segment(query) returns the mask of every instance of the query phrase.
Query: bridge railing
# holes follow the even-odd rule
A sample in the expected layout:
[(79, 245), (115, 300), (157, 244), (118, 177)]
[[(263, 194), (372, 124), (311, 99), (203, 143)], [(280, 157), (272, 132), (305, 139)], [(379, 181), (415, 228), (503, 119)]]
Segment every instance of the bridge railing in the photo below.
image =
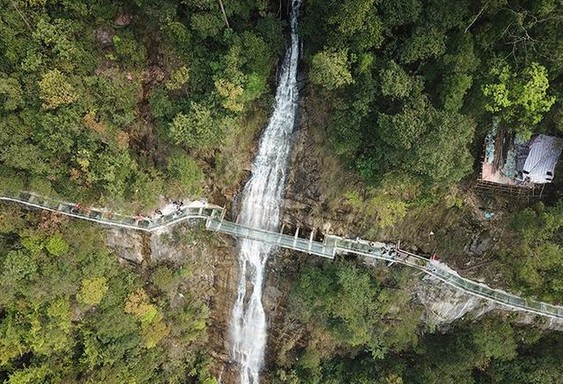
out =
[(222, 208), (214, 205), (205, 206), (201, 205), (197, 206), (187, 206), (179, 207), (176, 211), (168, 213), (164, 215), (156, 215), (151, 217), (139, 215), (137, 216), (132, 216), (113, 211), (103, 208), (87, 207), (77, 204), (38, 195), (30, 192), (23, 191), (16, 193), (9, 193), (3, 192), (0, 196), (0, 200), (11, 201), (17, 202), (32, 207), (64, 214), (69, 216), (94, 222), (105, 225), (150, 232), (163, 228), (188, 219), (207, 219), (216, 216), (221, 216), (222, 212)]
[(45, 197), (30, 192), (0, 193), (0, 200), (13, 201), (37, 208), (62, 213), (66, 215), (106, 225), (145, 231), (154, 231), (187, 219), (205, 219), (207, 229), (232, 235), (237, 237), (260, 241), (332, 259), (337, 252), (348, 252), (389, 262), (397, 262), (420, 270), (468, 293), (517, 309), (548, 316), (563, 318), (563, 307), (553, 305), (517, 296), (462, 277), (444, 264), (397, 248), (393, 245), (377, 242), (371, 242), (360, 239), (353, 240), (327, 234), (322, 242), (265, 230), (253, 228), (222, 220), (223, 208), (216, 206), (199, 205), (179, 207), (176, 211), (154, 217), (147, 218), (140, 216), (135, 217), (112, 212), (102, 208), (80, 207), (76, 204)]
[(513, 308), (541, 315), (545, 315), (559, 318), (563, 318), (563, 307), (550, 304), (538, 301), (528, 298), (523, 298), (485, 285), (462, 277), (456, 272), (447, 267), (445, 264), (396, 248), (390, 251), (384, 243), (369, 242), (359, 239), (355, 240), (336, 238), (336, 247), (337, 251), (351, 252), (365, 257), (377, 259), (390, 262), (397, 262), (420, 270), (472, 295), (491, 300), (500, 304)]
[(210, 230), (225, 233), (236, 237), (265, 242), (285, 248), (292, 249), (328, 258), (334, 258), (335, 248), (319, 242), (284, 234), (250, 227), (227, 221), (215, 220), (212, 219), (207, 221), (206, 227)]
[(523, 298), (507, 292), (489, 287), (485, 285), (465, 278), (458, 275), (455, 271), (451, 270), (444, 265), (439, 263), (432, 263), (429, 267), (429, 274), (437, 277), (441, 280), (467, 292), (478, 296), (486, 298), (513, 308), (544, 315), (548, 314), (556, 317), (563, 318), (563, 307), (553, 305), (548, 303), (542, 302), (527, 298)]

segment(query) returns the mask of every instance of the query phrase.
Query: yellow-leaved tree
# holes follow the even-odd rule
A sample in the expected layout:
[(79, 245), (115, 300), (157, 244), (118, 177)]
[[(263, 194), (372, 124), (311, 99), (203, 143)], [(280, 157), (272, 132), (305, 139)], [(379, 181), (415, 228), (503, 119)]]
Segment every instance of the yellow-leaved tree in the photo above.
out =
[(78, 95), (73, 86), (67, 81), (65, 76), (57, 69), (46, 71), (39, 83), (40, 93), (40, 97), (42, 101), (42, 107), (47, 110), (56, 108), (63, 105), (70, 104), (78, 100)]
[(77, 300), (84, 304), (91, 305), (95, 305), (99, 304), (105, 295), (108, 289), (107, 280), (103, 277), (98, 277), (90, 279), (86, 279), (82, 281), (81, 289), (77, 295)]

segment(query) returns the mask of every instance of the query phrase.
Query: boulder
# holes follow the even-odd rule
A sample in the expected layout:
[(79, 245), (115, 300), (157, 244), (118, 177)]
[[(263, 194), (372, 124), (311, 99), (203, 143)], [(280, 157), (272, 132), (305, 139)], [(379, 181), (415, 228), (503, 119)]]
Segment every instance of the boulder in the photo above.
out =
[(113, 38), (115, 34), (115, 32), (113, 28), (109, 26), (101, 26), (95, 30), (95, 35), (96, 39), (103, 49), (109, 47), (113, 45)]
[(113, 22), (116, 26), (121, 27), (125, 27), (129, 25), (132, 21), (133, 17), (131, 14), (127, 13), (124, 11), (120, 11), (115, 17)]

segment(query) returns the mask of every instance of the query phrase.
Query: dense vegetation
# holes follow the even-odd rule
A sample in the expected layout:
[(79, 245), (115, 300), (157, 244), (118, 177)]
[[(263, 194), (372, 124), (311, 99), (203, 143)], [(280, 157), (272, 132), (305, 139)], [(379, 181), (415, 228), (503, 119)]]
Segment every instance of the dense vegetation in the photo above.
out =
[(130, 201), (149, 206), (160, 193), (176, 196), (199, 195), (204, 187), (203, 172), (227, 186), (237, 184), (240, 174), (229, 147), (237, 147), (238, 135), (252, 136), (257, 127), (245, 120), (263, 108), (256, 100), (268, 93), (270, 76), (283, 45), (282, 24), (265, 2), (238, 1), (225, 7), (225, 20), (215, 1), (141, 1), (14, 0), (0, 2), (0, 174), (2, 189), (29, 188), (45, 194), (57, 193), (74, 200), (103, 200), (105, 204)]
[(0, 214), (0, 263), (1, 267), (0, 300), (0, 381), (12, 384), (37, 383), (180, 383), (193, 382), (214, 383), (207, 371), (208, 362), (206, 326), (209, 312), (200, 292), (184, 283), (192, 272), (189, 266), (158, 265), (143, 271), (139, 266), (137, 270), (118, 263), (117, 255), (104, 246), (105, 231), (85, 223), (72, 221), (54, 216), (25, 213), (17, 207), (2, 204)]
[[(419, 216), (410, 218), (425, 228), (424, 221), (435, 219), (424, 209), (431, 208), (443, 217), (466, 213), (464, 197), (451, 188), (474, 172), (481, 156), (483, 137), (495, 118), (509, 133), (525, 139), (538, 132), (561, 136), (563, 129), (563, 2), (556, 0), (522, 1), (517, 0), (479, 1), (406, 0), (392, 1), (362, 0), (308, 0), (302, 20), (309, 82), (307, 102), (311, 109), (325, 109), (329, 114), (318, 119), (333, 151), (364, 181), (341, 193), (350, 207), (370, 218), (363, 227), (392, 227), (414, 208)], [(399, 287), (407, 286), (400, 270), (382, 274), (346, 262), (301, 270), (289, 306), (289, 318), (306, 329), (306, 341), (289, 351), (282, 345), (273, 380), (278, 383), (559, 383), (563, 373), (557, 351), (563, 344), (560, 333), (546, 334), (511, 324), (509, 319), (490, 318), (476, 322), (465, 320), (444, 331), (436, 332), (418, 325), (419, 311)], [(539, 204), (521, 211), (513, 210), (487, 229), (499, 237), (489, 264), (504, 287), (552, 302), (562, 301), (563, 255), (563, 211), (553, 200), (550, 205)], [(456, 236), (457, 228), (439, 227), (446, 237)]]
[[(470, 151), (476, 132), (480, 135), (489, 128), (493, 116), (499, 117), (502, 125), (524, 137), (528, 137), (534, 132), (555, 132), (563, 130), (563, 99), (560, 88), (563, 72), (563, 50), (561, 46), (563, 23), (562, 5), (558, 0), (522, 1), (471, 1), (413, 0), (385, 1), (363, 0), (337, 1), (311, 0), (307, 5), (303, 19), (311, 82), (332, 107), (332, 119), (327, 129), (335, 151), (350, 162), (369, 183), (378, 184), (383, 176), (391, 173), (420, 180), (430, 187), (455, 183), (471, 172), (474, 159)], [(547, 119), (542, 118), (551, 110)]]
[(541, 203), (517, 213), (511, 219), (511, 232), (503, 238), (499, 257), (505, 266), (505, 274), (507, 283), (529, 294), (537, 296), (546, 301), (561, 303), (563, 299), (563, 252), (561, 246), (563, 242), (563, 201), (551, 207), (547, 207)]
[(448, 330), (438, 332), (418, 324), (421, 311), (398, 286), (404, 285), (405, 271), (394, 269), (391, 276), (386, 271), (380, 274), (373, 268), (368, 269), (346, 261), (333, 264), (323, 263), (322, 268), (307, 267), (301, 272), (292, 293), (288, 313), (290, 322), (299, 324), (306, 329), (306, 347), (287, 350), (282, 347), (271, 377), (274, 383), (363, 383), (399, 384), (403, 383), (478, 384), (550, 384), (559, 382), (563, 374), (560, 353), (563, 342), (563, 334), (555, 332), (543, 332), (533, 328), (517, 326), (508, 318), (492, 317), (474, 321), (468, 320), (456, 322)]
[[(461, 216), (468, 198), (456, 188), (469, 175), (478, 173), (483, 150), (483, 138), (495, 119), (509, 134), (528, 139), (535, 132), (561, 136), (563, 132), (563, 4), (557, 0), (521, 1), (516, 0), (482, 1), (402, 0), (396, 1), (353, 0), (341, 1), (311, 0), (305, 8), (302, 23), (310, 85), (307, 100), (313, 109), (322, 104), (328, 113), (321, 127), (333, 151), (364, 181), (341, 192), (335, 205), (345, 203), (353, 210), (368, 218), (362, 227), (390, 227), (418, 220), (421, 226), (431, 219), (430, 208), (443, 207), (455, 213), (440, 214)], [(515, 291), (560, 303), (563, 256), (560, 204), (550, 208), (561, 195), (561, 165), (555, 178), (556, 190), (549, 204), (506, 215), (504, 222), (496, 222), (490, 230), (499, 238), (493, 265), (504, 285)], [(455, 243), (456, 227), (440, 236), (441, 243)], [(454, 250), (441, 247), (446, 258)], [(462, 253), (467, 237), (460, 238)], [(408, 216), (417, 210), (417, 217)], [(462, 220), (453, 220), (455, 226)]]
[[(73, 200), (136, 208), (153, 206), (158, 196), (230, 196), (244, 176), (253, 139), (269, 112), (276, 65), (284, 47), (284, 2), (193, 0), (11, 0), (0, 2), (0, 191), (28, 189)], [(563, 129), (563, 4), (561, 0), (306, 0), (301, 18), (308, 105), (322, 104), (330, 150), (364, 182), (340, 193), (350, 207), (362, 211), (372, 227), (392, 227), (414, 207), (422, 213), (427, 204), (439, 204), (455, 211), (465, 203), (449, 189), (470, 174), (481, 155), (482, 138), (495, 117), (506, 130), (525, 138), (540, 131), (560, 136)], [(27, 213), (6, 204), (0, 209), (0, 381), (11, 383), (129, 382), (210, 383), (205, 335), (208, 311), (200, 296), (183, 283), (191, 271), (188, 266), (124, 267), (104, 244), (104, 233), (88, 225)], [(412, 275), (400, 269), (387, 273), (345, 262), (303, 267), (290, 297), (288, 317), (306, 329), (307, 340), (302, 347), (280, 352), (274, 383), (556, 383), (561, 377), (561, 334), (546, 334), (499, 319), (457, 323), (444, 333), (419, 326), (420, 312), (404, 289)], [(511, 214), (503, 224), (494, 262), (505, 286), (548, 301), (561, 301), (563, 289), (563, 204), (536, 205)]]

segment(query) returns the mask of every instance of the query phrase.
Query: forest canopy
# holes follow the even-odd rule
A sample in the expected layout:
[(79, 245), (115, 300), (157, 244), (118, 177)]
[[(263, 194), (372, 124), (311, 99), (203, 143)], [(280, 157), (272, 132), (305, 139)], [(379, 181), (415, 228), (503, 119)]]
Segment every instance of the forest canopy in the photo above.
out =
[[(0, 382), (14, 384), (87, 382), (98, 383), (180, 383), (193, 382), (214, 384), (208, 369), (206, 326), (208, 322), (209, 308), (195, 289), (182, 284), (190, 266), (154, 265), (142, 272), (118, 261), (118, 254), (105, 245), (106, 231), (84, 222), (76, 222), (53, 215), (44, 216), (31, 212), (25, 212), (15, 205), (2, 204), (0, 214)], [(176, 300), (179, 291), (183, 300)]]
[[(9, 0), (0, 2), (0, 191), (31, 190), (40, 194), (135, 211), (155, 207), (158, 197), (187, 198), (204, 195), (230, 201), (247, 174), (256, 136), (269, 116), (280, 58), (287, 43), (287, 1), (249, 0)], [(337, 197), (352, 209), (362, 207), (371, 227), (392, 227), (412, 208), (436, 201), (470, 175), (481, 156), (483, 138), (494, 119), (511, 134), (526, 138), (538, 133), (563, 135), (563, 0), (305, 0), (300, 18), (304, 109), (319, 105), (329, 151), (360, 181)], [(116, 254), (105, 245), (105, 233), (88, 225), (43, 217), (5, 204), (0, 211), (0, 381), (10, 383), (68, 382), (141, 383), (215, 383), (209, 372), (209, 352), (205, 335), (210, 311), (198, 294), (180, 284), (190, 271), (189, 266), (152, 265), (148, 270), (119, 265)], [(306, 265), (299, 270), (287, 302), (288, 318), (303, 329), (307, 342), (282, 350), (270, 378), (273, 383), (454, 383), (458, 384), (553, 383), (561, 379), (561, 333), (545, 334), (498, 317), (458, 322), (442, 332), (420, 326), (421, 311), (404, 288), (412, 275), (395, 268), (386, 277), (347, 259), (332, 264)], [(495, 256), (505, 286), (545, 301), (560, 302), (563, 289), (563, 204), (539, 204), (506, 215), (506, 232), (498, 240)], [(447, 207), (456, 210), (464, 203), (455, 201)], [(173, 298), (180, 289), (185, 300)]]
[(527, 139), (537, 132), (559, 134), (563, 131), (561, 83), (563, 72), (563, 6), (558, 0), (522, 1), (475, 1), (411, 0), (389, 1), (360, 0), (340, 1), (311, 0), (307, 3), (303, 18), (303, 30), (311, 83), (316, 92), (330, 104), (331, 118), (326, 129), (335, 151), (361, 174), (368, 183), (377, 185), (385, 174), (395, 173), (419, 179), (429, 187), (456, 183), (472, 172), (474, 159), (480, 155), (479, 143), (495, 117), (499, 118), (503, 127)]
[[(187, 196), (199, 194), (204, 186), (203, 173), (225, 179), (229, 176), (207, 164), (205, 158), (223, 156), (221, 149), (240, 133), (245, 119), (262, 110), (256, 101), (269, 95), (271, 76), (284, 44), (283, 24), (276, 9), (264, 2), (240, 1), (228, 5), (223, 16), (215, 2), (87, 1), (52, 0), (37, 1), (15, 0), (0, 3), (0, 183), (3, 189), (32, 189), (45, 194), (59, 194), (72, 200), (100, 200), (107, 204), (121, 204), (128, 202), (148, 206), (153, 205), (158, 195)], [(239, 180), (226, 180), (223, 184), (234, 185)], [(169, 182), (179, 176), (178, 182)]]

